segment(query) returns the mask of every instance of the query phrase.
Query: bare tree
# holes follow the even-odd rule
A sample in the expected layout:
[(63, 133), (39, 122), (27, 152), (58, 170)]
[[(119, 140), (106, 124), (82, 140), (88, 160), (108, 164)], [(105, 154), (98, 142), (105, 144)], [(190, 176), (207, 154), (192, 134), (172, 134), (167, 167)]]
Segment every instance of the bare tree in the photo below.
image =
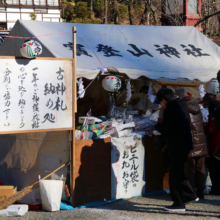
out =
[(151, 9), (155, 24), (158, 25), (159, 25), (158, 16), (158, 14), (159, 10), (157, 9), (158, 3), (158, 1), (156, 1), (157, 4), (156, 5), (152, 4), (151, 5), (150, 7)]
[(90, 0), (90, 14), (91, 12), (90, 17), (92, 20), (93, 16), (93, 0)]
[(150, 25), (150, 10), (151, 2), (150, 0), (146, 0), (144, 6), (145, 4), (145, 9), (141, 18), (141, 20), (139, 24), (140, 25), (142, 25), (147, 23), (147, 25)]
[(119, 15), (118, 8), (118, 4), (117, 0), (113, 0), (113, 4), (114, 18), (114, 24), (119, 24)]
[(157, 26), (158, 24), (158, 14), (160, 10), (157, 9), (160, 7), (160, 1), (156, 0), (157, 1), (153, 0), (146, 0), (144, 1), (143, 2), (143, 3), (145, 7), (145, 9), (142, 15), (141, 20), (139, 24), (142, 25), (140, 24), (145, 24), (150, 25), (150, 16), (152, 13), (154, 21)]
[(102, 23), (107, 24), (107, 4), (108, 4), (107, 0), (104, 0), (104, 11), (105, 9), (104, 16), (104, 22)]
[(195, 27), (199, 25), (201, 23), (208, 20), (210, 18), (216, 15), (219, 15), (220, 13), (220, 11), (218, 11), (214, 13), (206, 16), (200, 19), (195, 25)]
[(135, 25), (134, 12), (133, 1), (135, 0), (128, 0), (128, 5), (129, 17), (130, 25)]
[(161, 0), (161, 10), (162, 18), (165, 22), (166, 23), (173, 26), (181, 26), (185, 25), (184, 18), (184, 16), (183, 11), (184, 13), (183, 5), (183, 1), (179, 0)]

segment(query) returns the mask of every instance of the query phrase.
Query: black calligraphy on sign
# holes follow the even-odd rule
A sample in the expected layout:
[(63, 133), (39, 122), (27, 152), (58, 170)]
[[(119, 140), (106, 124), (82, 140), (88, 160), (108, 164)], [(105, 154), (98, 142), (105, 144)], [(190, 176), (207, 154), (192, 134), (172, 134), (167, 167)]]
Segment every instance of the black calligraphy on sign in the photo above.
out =
[(122, 159), (125, 159), (129, 157), (129, 151), (125, 151), (124, 150)]
[(127, 192), (127, 191), (129, 184), (129, 176), (130, 176), (128, 168), (130, 167), (130, 164), (128, 160), (129, 156), (129, 152), (128, 150), (124, 150), (122, 160), (123, 158), (122, 163), (122, 168), (121, 168), (123, 171), (123, 177), (122, 175), (123, 183), (123, 187), (126, 194)]
[(55, 123), (55, 116), (51, 113), (52, 114), (46, 113), (44, 117), (45, 120), (41, 123), (46, 123), (44, 122), (48, 121), (52, 123)]
[(5, 108), (4, 107), (3, 113), (5, 113), (5, 121), (4, 126), (10, 126), (9, 114), (11, 109), (10, 110), (11, 102), (11, 91), (10, 93), (11, 87), (10, 89), (11, 78), (10, 76), (12, 72), (7, 68), (6, 69), (3, 73), (3, 83), (5, 88), (5, 92), (3, 96), (4, 100), (4, 104)]
[(104, 52), (104, 56), (106, 57), (110, 57), (115, 56), (123, 57), (123, 56), (119, 54), (115, 54), (121, 51), (114, 50), (112, 47), (106, 45), (100, 44), (98, 44), (97, 48), (97, 52)]
[(132, 185), (133, 183), (133, 187), (136, 187), (136, 182), (138, 182), (140, 181), (136, 179), (140, 176), (139, 175), (137, 170), (139, 166), (140, 165), (136, 165), (136, 160), (138, 160), (138, 158), (135, 153), (137, 152), (136, 147), (137, 146), (131, 147), (130, 151), (131, 155), (131, 156), (129, 160), (130, 161), (132, 161), (131, 170), (131, 174), (130, 174)]
[(176, 56), (174, 57), (180, 58), (180, 53), (174, 48), (167, 45), (163, 45), (163, 47), (162, 47), (159, 45), (153, 45), (158, 48), (156, 50), (160, 52), (160, 54), (163, 54), (170, 58), (173, 58), (170, 56)]
[(62, 111), (65, 111), (67, 108), (66, 104), (64, 108), (64, 104), (62, 99), (61, 101), (59, 97), (58, 98), (57, 96), (57, 101), (55, 102), (53, 102), (50, 98), (46, 104), (46, 105), (49, 109), (53, 108), (51, 109), (54, 110), (56, 109), (58, 112), (61, 108)]
[[(66, 111), (67, 109), (67, 107), (63, 99), (62, 100), (64, 93), (65, 95), (66, 87), (63, 81), (64, 81), (64, 71), (60, 66), (59, 69), (56, 73), (58, 82), (54, 82), (54, 86), (52, 83), (46, 83), (44, 87), (44, 94), (45, 96), (50, 95), (51, 99), (50, 97), (45, 104), (48, 109), (52, 111)], [(51, 113), (47, 112), (44, 116), (44, 120), (41, 122), (44, 123), (47, 121), (51, 123), (55, 123), (56, 122), (56, 118), (54, 114), (55, 113)], [(53, 97), (55, 97), (55, 101), (54, 99), (52, 99), (51, 95), (57, 95)]]
[[(121, 181), (120, 176), (120, 154), (118, 153), (116, 153), (115, 157), (116, 155), (116, 162), (115, 160), (116, 164), (115, 169), (116, 169), (116, 173), (115, 174), (117, 183), (119, 186)], [(117, 192), (116, 198), (120, 197), (120, 192), (118, 189)]]
[(130, 167), (130, 164), (128, 162), (124, 161), (123, 161), (122, 165), (122, 169)]
[(66, 88), (63, 82), (61, 83), (57, 83), (57, 86), (52, 85), (52, 84), (51, 82), (49, 86), (47, 82), (45, 85), (44, 90), (44, 95), (50, 94), (54, 94), (56, 93), (58, 95), (63, 95), (66, 90)]
[(33, 71), (32, 77), (33, 75), (33, 77), (31, 82), (33, 83), (34, 91), (32, 98), (32, 105), (33, 103), (32, 108), (33, 112), (32, 125), (32, 129), (38, 129), (40, 126), (40, 120), (39, 113), (40, 109), (39, 108), (39, 104), (40, 98), (37, 91), (38, 91), (38, 84), (37, 84), (39, 79), (38, 77), (38, 73), (34, 71), (37, 71), (38, 69), (37, 67), (32, 69)]
[(191, 55), (195, 57), (207, 56), (211, 56), (211, 55), (204, 53), (200, 52), (203, 50), (200, 48), (196, 48), (194, 45), (190, 44), (187, 46), (186, 46), (182, 44), (180, 46), (185, 49), (183, 50), (188, 54), (186, 55)]
[(57, 79), (59, 80), (63, 80), (63, 75), (61, 74), (65, 71), (63, 70), (59, 67), (59, 71), (55, 72), (58, 74)]
[(24, 67), (23, 67), (21, 68), (20, 69), (20, 75), (19, 73), (18, 78), (20, 81), (20, 85), (18, 87), (18, 91), (20, 95), (20, 98), (18, 102), (18, 105), (20, 109), (20, 113), (21, 117), (20, 124), (19, 128), (23, 128), (25, 126), (24, 113), (25, 106), (26, 104), (26, 100), (24, 99), (24, 95), (27, 91), (27, 90), (24, 86), (24, 82), (26, 78), (27, 74)]
[(133, 187), (136, 187), (136, 183), (140, 181), (137, 179), (139, 176), (138, 172), (137, 171), (137, 170), (134, 171), (132, 171), (130, 175), (132, 184), (133, 184)]
[(146, 50), (142, 48), (141, 47), (141, 51), (136, 45), (132, 44), (129, 44), (129, 46), (131, 46), (135, 51), (135, 52), (130, 50), (126, 50), (129, 52), (134, 56), (139, 57), (143, 55), (146, 55), (152, 57), (154, 56), (151, 54)]

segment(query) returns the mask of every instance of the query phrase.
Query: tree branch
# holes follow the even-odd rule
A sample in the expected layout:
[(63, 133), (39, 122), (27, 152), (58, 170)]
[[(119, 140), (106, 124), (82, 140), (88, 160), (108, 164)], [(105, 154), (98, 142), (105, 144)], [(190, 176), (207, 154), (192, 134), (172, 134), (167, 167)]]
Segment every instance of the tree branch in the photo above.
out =
[(216, 14), (220, 14), (220, 11), (218, 11), (210, 15), (208, 15), (203, 18), (202, 18), (199, 20), (198, 21), (194, 26), (195, 27), (199, 25), (199, 24), (213, 16), (218, 15)]

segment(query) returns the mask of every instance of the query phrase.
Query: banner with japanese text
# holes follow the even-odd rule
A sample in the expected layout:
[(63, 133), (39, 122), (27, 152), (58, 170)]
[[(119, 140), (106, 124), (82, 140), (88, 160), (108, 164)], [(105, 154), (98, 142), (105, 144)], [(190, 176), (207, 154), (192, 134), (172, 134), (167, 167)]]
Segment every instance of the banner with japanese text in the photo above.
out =
[(0, 132), (25, 131), (32, 130), (49, 129), (72, 128), (72, 60), (44, 59), (33, 59), (35, 60), (3, 58), (4, 59), (0, 59), (0, 82), (1, 86), (0, 95)]
[(111, 155), (111, 163), (112, 167), (111, 180), (111, 199), (130, 198), (130, 197), (139, 196), (145, 193), (145, 171), (144, 166), (145, 156), (145, 151), (144, 147), (142, 143), (142, 135), (135, 135), (130, 137), (118, 138), (112, 138), (111, 141), (112, 146)]
[[(76, 47), (77, 66), (76, 75), (77, 79), (83, 77), (89, 79), (94, 79), (100, 71), (100, 67), (105, 67), (111, 72), (118, 72), (126, 74), (130, 79), (137, 79), (141, 76), (156, 80), (161, 78), (174, 79), (180, 78), (192, 80), (197, 79), (203, 82), (207, 82), (216, 77), (220, 64), (220, 47), (193, 26), (159, 26), (137, 25), (115, 25), (75, 23), (55, 22), (45, 22), (26, 20), (18, 20), (10, 34), (13, 36), (21, 36), (25, 37), (30, 36), (43, 36), (38, 39), (43, 48), (42, 57), (58, 57), (73, 58), (73, 47)], [(5, 56), (20, 56), (20, 50), (14, 48), (20, 48), (24, 40), (11, 38), (5, 40), (1, 46), (0, 55)], [(73, 35), (72, 31), (73, 25), (76, 29), (76, 45), (73, 45)]]

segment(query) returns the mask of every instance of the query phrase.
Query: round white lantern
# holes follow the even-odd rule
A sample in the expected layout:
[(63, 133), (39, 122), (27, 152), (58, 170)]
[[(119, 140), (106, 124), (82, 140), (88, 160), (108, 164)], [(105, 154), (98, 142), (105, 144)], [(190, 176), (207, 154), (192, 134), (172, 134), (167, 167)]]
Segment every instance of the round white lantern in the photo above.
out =
[(219, 89), (219, 84), (217, 79), (212, 79), (214, 80), (210, 80), (207, 84), (206, 82), (206, 91), (207, 93), (211, 93), (216, 94), (220, 92)]
[(114, 76), (106, 76), (102, 81), (102, 85), (104, 89), (110, 92), (114, 92), (118, 91), (121, 87), (121, 81), (118, 77)]
[(30, 40), (29, 40), (25, 42), (24, 43), (21, 47), (20, 50), (20, 52), (22, 56), (30, 59), (35, 58), (42, 53), (42, 47), (40, 43), (32, 39)]

